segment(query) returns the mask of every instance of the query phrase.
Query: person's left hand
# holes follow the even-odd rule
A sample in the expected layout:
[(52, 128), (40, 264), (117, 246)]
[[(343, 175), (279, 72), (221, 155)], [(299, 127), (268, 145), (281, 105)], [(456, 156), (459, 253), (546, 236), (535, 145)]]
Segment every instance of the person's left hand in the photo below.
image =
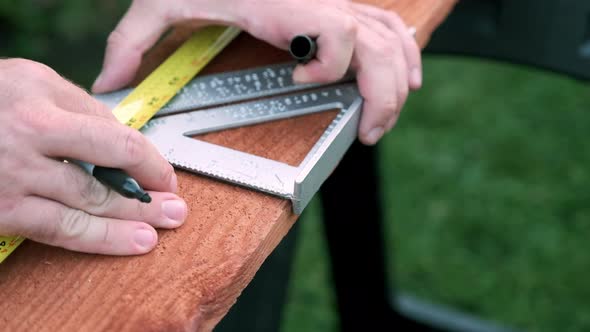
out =
[(169, 0), (135, 0), (126, 14), (109, 37), (103, 68), (93, 87), (95, 94), (125, 87), (135, 76), (143, 55), (170, 26), (187, 21), (194, 21), (202, 25), (217, 23), (236, 26), (256, 37), (282, 49), (287, 49), (290, 41), (295, 35), (302, 34), (317, 36), (318, 50), (316, 58), (304, 65), (298, 65), (293, 74), (294, 81), (301, 83), (326, 83), (338, 80), (350, 69), (356, 73), (356, 81), (364, 101), (358, 137), (362, 143), (373, 145), (395, 125), (410, 90), (421, 88), (422, 80), (420, 50), (401, 18), (393, 12), (344, 0)]

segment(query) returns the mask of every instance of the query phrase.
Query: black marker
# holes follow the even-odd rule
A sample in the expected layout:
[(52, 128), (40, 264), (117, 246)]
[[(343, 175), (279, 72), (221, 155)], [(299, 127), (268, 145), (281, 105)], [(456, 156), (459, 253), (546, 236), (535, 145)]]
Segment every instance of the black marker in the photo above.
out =
[(151, 203), (151, 196), (141, 188), (137, 181), (120, 169), (97, 166), (84, 162), (71, 160), (67, 162), (77, 164), (103, 184), (127, 198), (134, 198), (144, 203)]
[(315, 39), (307, 35), (296, 35), (291, 41), (289, 47), (289, 51), (292, 56), (300, 63), (304, 64), (308, 62), (314, 58), (317, 51), (317, 45)]

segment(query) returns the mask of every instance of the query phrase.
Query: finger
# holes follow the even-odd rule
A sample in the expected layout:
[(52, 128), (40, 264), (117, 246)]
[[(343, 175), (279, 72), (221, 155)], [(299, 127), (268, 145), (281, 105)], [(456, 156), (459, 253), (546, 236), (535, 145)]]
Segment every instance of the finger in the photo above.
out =
[(409, 70), (410, 84), (410, 88), (414, 90), (419, 89), (422, 84), (422, 74), (421, 51), (415, 39), (402, 19), (397, 15), (395, 13), (364, 4), (352, 3), (351, 6), (360, 13), (367, 15), (381, 22), (390, 29), (396, 32), (402, 41), (404, 53)]
[(141, 222), (98, 217), (93, 216), (79, 210), (73, 209), (54, 201), (34, 196), (27, 196), (13, 215), (13, 222), (21, 227), (19, 234), (32, 240), (50, 245), (81, 252), (117, 255), (134, 255), (146, 253), (153, 249), (157, 243), (157, 233), (150, 225)]
[(96, 165), (123, 169), (147, 189), (164, 192), (175, 192), (177, 183), (173, 168), (161, 155), (155, 147), (138, 131), (117, 122), (99, 117), (92, 117), (76, 113), (65, 112), (59, 108), (46, 113), (51, 115), (51, 119), (30, 119), (35, 130), (34, 134), (44, 138), (38, 142), (39, 150), (45, 155), (51, 157), (81, 160)]
[(139, 67), (143, 54), (155, 44), (158, 39), (164, 32), (168, 26), (165, 16), (167, 3), (159, 1), (133, 1), (132, 5), (108, 38), (103, 67), (92, 88), (93, 93), (103, 93), (121, 88), (129, 84), (134, 77)]
[(378, 20), (371, 16), (365, 14), (361, 12), (356, 16), (358, 21), (373, 32), (379, 34), (382, 38), (386, 40), (394, 38), (397, 38), (395, 31), (391, 29), (382, 22)]
[(149, 192), (152, 200), (148, 205), (137, 200), (124, 197), (100, 183), (97, 179), (84, 171), (76, 165), (46, 159), (39, 167), (38, 177), (29, 177), (24, 184), (28, 192), (59, 202), (71, 208), (83, 211), (94, 216), (140, 221), (145, 222), (155, 227), (168, 228), (174, 228), (180, 226), (184, 221), (187, 215), (187, 207), (185, 202), (175, 194), (158, 192)]
[[(387, 123), (384, 128), (385, 132), (389, 131), (395, 124), (399, 116), (402, 107), (405, 103), (409, 94), (407, 65), (401, 51), (397, 48), (392, 56), (393, 58), (393, 73), (395, 76), (395, 92), (397, 96), (397, 106), (394, 111), (390, 115)], [(359, 17), (359, 21), (373, 32), (377, 33), (385, 40), (382, 42), (393, 45), (400, 45), (400, 40), (395, 32), (391, 30), (382, 23), (373, 19), (372, 17), (361, 15)], [(386, 54), (381, 56), (387, 56)]]
[(55, 89), (54, 98), (55, 105), (66, 111), (80, 113), (88, 115), (97, 116), (113, 120), (117, 120), (112, 111), (112, 110), (102, 103), (88, 94), (85, 90), (73, 84), (63, 84)]
[(307, 33), (311, 36), (318, 36), (316, 42), (317, 42), (318, 52), (315, 59), (304, 65), (298, 65), (293, 72), (293, 81), (300, 83), (309, 83), (313, 82), (322, 83), (335, 81), (343, 77), (346, 73), (349, 67), (353, 53), (357, 30), (357, 23), (355, 18), (349, 15), (342, 15), (337, 18), (331, 19), (327, 16), (323, 27)]
[[(401, 102), (398, 97), (397, 88), (399, 78), (398, 72), (405, 70), (404, 64), (399, 62), (403, 57), (393, 44), (365, 27), (359, 28), (358, 42), (355, 52), (355, 58), (354, 62), (357, 69), (357, 81), (360, 92), (364, 99), (362, 116), (359, 128), (359, 138), (364, 144), (373, 145), (380, 139), (387, 129), (391, 119), (401, 107)], [(407, 86), (406, 80), (400, 83)]]

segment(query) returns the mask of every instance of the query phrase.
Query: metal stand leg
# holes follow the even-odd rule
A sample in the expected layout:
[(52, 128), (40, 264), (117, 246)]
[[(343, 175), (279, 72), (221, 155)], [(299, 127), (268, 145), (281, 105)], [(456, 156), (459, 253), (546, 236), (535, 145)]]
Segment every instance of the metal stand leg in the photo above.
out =
[(392, 293), (389, 289), (384, 261), (384, 246), (382, 236), (382, 216), (376, 165), (376, 149), (364, 146), (356, 142), (347, 153), (338, 167), (321, 188), (326, 237), (328, 242), (341, 326), (341, 331), (372, 331), (381, 330), (384, 325), (388, 331), (395, 327), (404, 330), (414, 324), (399, 315), (392, 308), (390, 304)]
[(388, 280), (384, 260), (384, 246), (382, 234), (382, 213), (380, 201), (379, 181), (376, 164), (376, 149), (356, 144), (348, 152), (339, 166), (322, 187), (322, 199), (326, 238), (328, 243), (341, 327), (341, 331), (382, 331), (477, 332), (504, 332), (513, 331), (489, 322), (440, 306), (431, 305), (408, 296), (395, 294), (392, 290), (393, 286)]

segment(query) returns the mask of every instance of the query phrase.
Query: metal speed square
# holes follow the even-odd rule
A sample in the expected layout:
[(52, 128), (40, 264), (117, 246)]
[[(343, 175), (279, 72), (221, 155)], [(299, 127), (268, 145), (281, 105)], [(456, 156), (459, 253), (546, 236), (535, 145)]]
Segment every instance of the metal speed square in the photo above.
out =
[[(353, 80), (349, 76), (332, 85), (306, 84), (296, 84), (291, 80), (295, 63), (282, 64), (198, 77), (189, 83), (140, 130), (173, 166), (186, 170), (291, 200), (294, 213), (300, 214), (355, 140), (363, 101)], [(340, 111), (300, 164), (295, 166), (191, 138), (191, 136), (335, 109)], [(127, 89), (94, 97), (112, 108), (133, 90)]]

